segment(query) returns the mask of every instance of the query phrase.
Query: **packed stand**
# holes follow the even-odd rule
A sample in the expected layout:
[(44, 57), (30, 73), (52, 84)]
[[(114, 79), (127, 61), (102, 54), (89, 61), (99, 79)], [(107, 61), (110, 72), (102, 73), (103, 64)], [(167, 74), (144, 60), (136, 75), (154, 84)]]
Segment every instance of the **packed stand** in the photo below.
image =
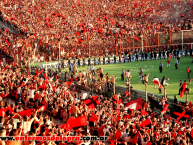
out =
[[(48, 54), (58, 58), (58, 50), (60, 47), (63, 59), (78, 57), (81, 58), (96, 56), (108, 55), (112, 53), (115, 53), (117, 42), (121, 43), (121, 41), (125, 40), (129, 43), (130, 39), (128, 38), (135, 36), (135, 40), (138, 42), (141, 36), (146, 37), (151, 40), (146, 43), (154, 43), (154, 36), (156, 32), (173, 33), (182, 30), (188, 30), (192, 29), (192, 1), (164, 1), (148, 0), (137, 2), (139, 1), (103, 1), (99, 0), (95, 1), (67, 1), (67, 2), (51, 0), (44, 0), (38, 1), (34, 0), (30, 1), (12, 1), (8, 0), (1, 2), (1, 16), (8, 22), (17, 26), (25, 33), (34, 37), (33, 39), (38, 39), (38, 45), (44, 49), (48, 50)], [(90, 46), (90, 52), (88, 51)]]

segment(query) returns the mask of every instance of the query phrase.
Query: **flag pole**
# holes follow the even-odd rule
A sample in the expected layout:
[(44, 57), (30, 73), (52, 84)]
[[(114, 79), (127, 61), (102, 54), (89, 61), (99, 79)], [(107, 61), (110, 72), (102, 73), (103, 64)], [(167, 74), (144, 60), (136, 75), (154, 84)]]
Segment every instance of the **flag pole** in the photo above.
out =
[(47, 61), (46, 63), (46, 77), (47, 75)]
[(129, 79), (129, 92), (131, 95), (130, 88), (131, 88), (130, 85), (130, 76)]
[(90, 40), (88, 39), (89, 51), (89, 59), (90, 57)]
[(166, 100), (166, 86), (164, 86), (164, 97)]
[(29, 73), (31, 76), (31, 72), (30, 63), (30, 57), (29, 59)]
[(142, 53), (144, 49), (143, 39), (143, 35), (141, 35), (142, 41)]
[(188, 105), (188, 93), (186, 93), (186, 105)]
[(60, 40), (59, 43), (59, 56), (58, 63), (60, 63)]
[(114, 76), (113, 83), (113, 94), (115, 94), (115, 78)]
[(145, 90), (146, 98), (146, 102), (148, 102), (147, 91), (147, 83), (145, 83)]

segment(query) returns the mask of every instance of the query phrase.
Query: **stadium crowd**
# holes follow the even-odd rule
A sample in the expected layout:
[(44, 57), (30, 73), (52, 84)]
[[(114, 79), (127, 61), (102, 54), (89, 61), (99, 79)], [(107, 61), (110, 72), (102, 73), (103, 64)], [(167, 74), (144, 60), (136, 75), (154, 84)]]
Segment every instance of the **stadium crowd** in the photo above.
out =
[[(43, 145), (88, 144), (107, 144), (112, 145), (116, 144), (163, 145), (193, 145), (192, 105), (191, 103), (183, 109), (183, 112), (170, 112), (167, 100), (164, 96), (160, 102), (161, 109), (155, 109), (154, 98), (152, 95), (150, 103), (145, 101), (140, 98), (130, 101), (130, 93), (126, 91), (124, 97), (116, 93), (109, 98), (104, 96), (105, 88), (109, 91), (115, 83), (116, 77), (103, 73), (103, 67), (95, 71), (93, 66), (89, 69), (82, 72), (76, 72), (73, 67), (64, 75), (65, 81), (61, 81), (61, 77), (58, 73), (53, 76), (50, 70), (36, 70), (35, 75), (31, 75), (29, 71), (24, 69), (34, 59), (45, 61), (44, 57), (50, 56), (57, 59), (58, 55), (58, 49), (61, 49), (61, 57), (65, 59), (73, 58), (85, 58), (89, 57), (88, 47), (90, 47), (90, 56), (109, 56), (115, 50), (118, 39), (124, 39), (135, 36), (137, 42), (141, 36), (153, 38), (156, 32), (172, 33), (184, 29), (192, 29), (192, 1), (174, 0), (167, 1), (161, 0), (128, 1), (124, 0), (117, 1), (113, 0), (107, 1), (97, 0), (93, 1), (87, 0), (83, 1), (41, 0), (24, 1), (20, 0), (15, 1), (5, 0), (0, 3), (0, 10), (1, 20), (13, 25), (24, 33), (16, 34), (7, 28), (0, 31), (1, 38), (0, 51), (1, 55), (0, 66), (0, 136), (47, 136), (56, 135), (73, 136), (77, 135), (82, 136), (108, 136), (108, 141), (46, 141), (42, 142), (38, 141), (0, 141), (2, 145), (30, 145), (34, 144)], [(92, 96), (95, 94), (83, 93), (81, 89), (88, 91), (95, 89), (97, 96)], [(15, 104), (8, 104), (6, 100), (8, 98), (16, 100)], [(61, 120), (62, 124), (54, 124), (55, 119)], [(131, 75), (128, 70), (126, 77)], [(176, 97), (174, 103), (178, 103)], [(174, 54), (179, 54), (177, 50)], [(159, 50), (158, 55), (162, 53)], [(43, 74), (43, 78), (39, 77)]]
[[(16, 28), (22, 30), (23, 33), (28, 35), (19, 41), (22, 41), (27, 44), (27, 47), (34, 46), (43, 48), (48, 56), (52, 56), (58, 58), (58, 50), (60, 45), (61, 52), (64, 59), (73, 58), (83, 58), (87, 57), (108, 55), (115, 52), (117, 42), (124, 41), (126, 40), (129, 46), (130, 37), (134, 37), (136, 41), (141, 41), (141, 36), (148, 39), (147, 44), (156, 43), (154, 37), (156, 32), (173, 33), (182, 30), (188, 30), (192, 29), (192, 1), (184, 1), (180, 0), (166, 1), (147, 0), (138, 2), (139, 1), (103, 1), (99, 0), (95, 1), (84, 1), (80, 0), (76, 1), (68, 1), (64, 3), (62, 0), (44, 0), (36, 1), (38, 0), (26, 1), (13, 1), (7, 0), (1, 2), (0, 9), (1, 7), (1, 17), (7, 22), (16, 26)], [(30, 51), (30, 55), (34, 55), (33, 51)], [(88, 51), (90, 46), (90, 52)]]

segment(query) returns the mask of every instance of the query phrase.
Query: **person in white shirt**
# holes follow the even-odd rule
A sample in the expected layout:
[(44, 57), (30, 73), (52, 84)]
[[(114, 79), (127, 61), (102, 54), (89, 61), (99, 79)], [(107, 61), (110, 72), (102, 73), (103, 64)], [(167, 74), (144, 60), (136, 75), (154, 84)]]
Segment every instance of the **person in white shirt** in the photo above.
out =
[(124, 127), (124, 132), (126, 132), (122, 134), (121, 138), (124, 139), (126, 137), (128, 137), (128, 129), (125, 129)]
[(31, 86), (30, 89), (28, 91), (29, 97), (29, 101), (32, 102), (33, 102), (35, 89), (31, 89), (33, 88)]
[(109, 128), (111, 128), (107, 125), (106, 124), (103, 130), (104, 135), (105, 137), (108, 133), (109, 135)]
[(83, 72), (84, 73), (82, 73), (85, 78), (86, 74), (85, 70), (84, 69)]
[(126, 73), (126, 78), (130, 78), (131, 76), (131, 74), (129, 70), (127, 70)]

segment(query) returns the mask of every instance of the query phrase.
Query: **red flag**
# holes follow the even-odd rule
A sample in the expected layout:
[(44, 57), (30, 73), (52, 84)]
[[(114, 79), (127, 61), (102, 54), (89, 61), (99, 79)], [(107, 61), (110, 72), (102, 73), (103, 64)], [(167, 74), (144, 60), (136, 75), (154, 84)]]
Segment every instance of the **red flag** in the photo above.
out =
[(169, 109), (168, 108), (168, 104), (165, 104), (163, 110), (160, 112), (168, 111)]
[(122, 99), (119, 99), (118, 103), (117, 101), (118, 104), (122, 103), (123, 105), (123, 103)]
[(193, 139), (193, 128), (191, 131), (191, 136)]
[(182, 85), (182, 89), (183, 88), (181, 93), (180, 96), (182, 98), (185, 92), (185, 90), (187, 83), (183, 83)]
[(131, 94), (127, 91), (125, 91), (125, 95), (131, 96), (129, 95)]
[(151, 9), (146, 9), (146, 12), (151, 12)]
[(146, 110), (145, 112), (145, 106), (142, 110), (141, 115), (142, 116), (147, 114)]
[(84, 41), (82, 39), (78, 39), (78, 42), (81, 43)]
[(55, 80), (56, 82), (57, 79), (57, 74)]
[(45, 105), (41, 106), (38, 110), (44, 111), (45, 109), (46, 111), (47, 105), (46, 103)]
[(35, 71), (35, 74), (38, 74), (37, 68)]
[(125, 105), (125, 108), (132, 110), (138, 110), (142, 108), (142, 102), (143, 104), (142, 98), (138, 98), (138, 99), (133, 100), (129, 102)]
[(122, 135), (120, 130), (116, 130), (118, 131), (115, 133), (115, 139), (119, 140), (120, 139)]
[(107, 21), (108, 19), (106, 15), (105, 14), (104, 17)]
[(89, 121), (94, 122), (95, 122), (99, 119), (97, 115), (92, 112), (91, 111), (91, 116), (89, 120)]
[(101, 35), (103, 32), (103, 30), (102, 29), (98, 29), (98, 31)]
[(5, 41), (7, 44), (8, 45), (9, 45), (9, 41), (6, 39)]
[(188, 108), (192, 108), (193, 104), (192, 106), (192, 101), (190, 101), (188, 106), (190, 107)]
[(4, 94), (1, 94), (1, 97), (4, 98), (8, 96), (8, 93)]
[(128, 44), (130, 42), (128, 38), (127, 41)]
[(70, 131), (72, 128), (66, 123), (66, 124), (61, 125), (58, 127), (66, 130), (66, 131)]
[(38, 76), (42, 74), (41, 73), (43, 72), (43, 69), (41, 69)]
[(46, 72), (44, 74), (44, 79), (47, 80), (48, 78)]
[(181, 112), (183, 113), (173, 112), (173, 113), (178, 116), (179, 116), (176, 121), (176, 122), (180, 122), (179, 121), (182, 117), (189, 118), (189, 115), (185, 115), (186, 111)]
[[(0, 116), (2, 116), (2, 112), (6, 113), (7, 110), (10, 110), (11, 113), (15, 111), (14, 110), (8, 106), (7, 107), (0, 109), (0, 113), (1, 115)], [(7, 117), (5, 113), (4, 117)]]
[(114, 18), (112, 21), (112, 25), (114, 25)]
[(67, 81), (68, 86), (70, 87), (72, 83), (72, 81)]
[(35, 72), (37, 74), (34, 76), (39, 77), (39, 75), (42, 75), (40, 74), (44, 71), (43, 70), (42, 68), (38, 74), (37, 68)]
[(153, 42), (157, 43), (158, 42), (154, 39), (153, 38)]
[(104, 135), (103, 130), (105, 126), (100, 126), (102, 127), (99, 127), (97, 131), (99, 136), (103, 136)]
[(136, 8), (138, 6), (138, 2), (136, 2), (133, 6)]
[(146, 145), (152, 145), (152, 142), (149, 141)]
[(29, 109), (19, 112), (18, 113), (19, 115), (23, 117), (27, 115), (27, 116), (31, 116), (32, 112), (34, 109)]
[(137, 37), (134, 37), (134, 39), (140, 42), (142, 41)]
[(24, 46), (21, 46), (19, 56), (21, 54), (23, 47)]
[(123, 119), (128, 118), (128, 119), (134, 116), (127, 115), (123, 117)]
[(135, 135), (133, 142), (134, 144), (137, 143), (138, 143), (139, 133), (138, 131)]
[(28, 69), (27, 75), (29, 76), (30, 74)]
[(76, 127), (87, 126), (87, 117), (85, 116), (80, 116), (82, 117), (78, 117), (72, 120), (71, 120), (68, 122), (71, 127), (74, 128)]
[(179, 15), (179, 17), (184, 17), (184, 15)]
[(21, 82), (23, 83), (19, 86), (21, 87), (25, 85), (25, 82)]
[(44, 88), (45, 88), (45, 84), (42, 85), (37, 88), (37, 89)]
[(140, 127), (144, 127), (150, 124), (151, 124), (151, 120), (149, 118), (147, 119), (140, 124)]
[(76, 35), (79, 36), (81, 34), (78, 32), (76, 32)]

